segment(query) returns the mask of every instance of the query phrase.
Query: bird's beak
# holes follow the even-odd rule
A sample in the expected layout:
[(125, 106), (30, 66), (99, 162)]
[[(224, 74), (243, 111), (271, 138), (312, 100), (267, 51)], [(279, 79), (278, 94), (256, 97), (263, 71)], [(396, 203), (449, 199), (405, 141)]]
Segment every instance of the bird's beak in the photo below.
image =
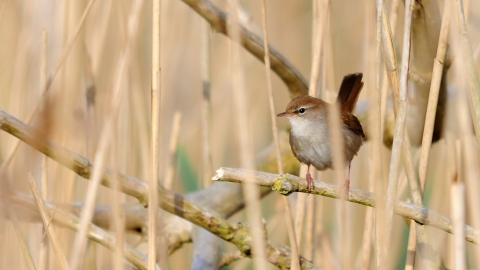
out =
[(279, 114), (278, 113), (277, 117), (287, 117), (291, 114), (287, 112), (283, 112)]

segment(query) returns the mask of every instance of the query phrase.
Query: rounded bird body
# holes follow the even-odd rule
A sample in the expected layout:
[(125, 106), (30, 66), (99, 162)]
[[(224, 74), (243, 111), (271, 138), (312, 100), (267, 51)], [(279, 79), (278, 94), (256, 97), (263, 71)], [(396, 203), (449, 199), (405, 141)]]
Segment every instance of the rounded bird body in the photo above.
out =
[[(295, 157), (302, 163), (308, 165), (308, 169), (312, 165), (318, 170), (324, 170), (332, 167), (333, 162), (328, 114), (333, 112), (333, 106), (322, 100), (309, 96), (301, 96), (294, 99), (288, 104), (285, 112), (278, 114), (279, 117), (287, 117), (291, 127), (289, 140), (292, 151)], [(343, 137), (343, 146), (344, 157), (349, 170), (351, 161), (360, 149), (365, 136), (361, 125), (359, 121), (352, 113), (363, 85), (361, 72), (345, 76), (337, 100), (340, 107), (339, 115), (342, 122), (341, 129)], [(307, 172), (307, 186), (310, 190), (313, 186), (313, 180), (309, 172)], [(347, 178), (345, 185), (348, 192), (349, 180), (349, 172)]]

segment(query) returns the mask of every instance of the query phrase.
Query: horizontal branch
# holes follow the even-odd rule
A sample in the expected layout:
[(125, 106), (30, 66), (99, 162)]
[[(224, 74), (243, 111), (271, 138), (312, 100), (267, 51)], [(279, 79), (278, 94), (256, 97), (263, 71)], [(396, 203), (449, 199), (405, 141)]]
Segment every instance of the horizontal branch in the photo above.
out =
[[(270, 64), (273, 71), (282, 79), (289, 89), (291, 98), (298, 96), (308, 94), (308, 82), (300, 72), (279, 52), (271, 46), (269, 46)], [(207, 0), (181, 0), (191, 7), (196, 12), (209, 22), (213, 29), (227, 36), (228, 36), (227, 19), (227, 14), (216, 6), (211, 2)], [(240, 28), (240, 41), (243, 47), (258, 59), (263, 62), (265, 53), (263, 45), (263, 39), (242, 25)]]
[[(247, 256), (252, 257), (251, 251), (252, 241), (248, 224), (243, 223), (233, 224), (224, 219), (218, 217), (194, 204), (182, 196), (164, 188), (162, 185), (159, 185), (159, 206), (166, 211), (185, 219), (207, 230), (221, 238), (236, 245), (239, 250)], [(38, 130), (22, 122), (0, 109), (0, 128), (21, 140), (59, 163), (75, 172), (83, 178), (89, 179), (91, 173), (94, 165), (87, 159), (54, 143), (47, 138)], [(136, 178), (119, 173), (116, 180), (122, 192), (136, 198), (145, 205), (147, 205), (148, 199), (146, 182)], [(268, 261), (274, 265), (283, 269), (290, 266), (291, 257), (291, 252), (288, 247), (268, 242), (267, 243), (266, 251)], [(103, 168), (102, 185), (109, 187), (112, 185), (112, 171)], [(301, 256), (300, 261), (302, 269), (315, 269), (314, 264)]]
[[(282, 175), (260, 172), (248, 172), (248, 175), (256, 177), (251, 180), (256, 184), (261, 186), (268, 187), (284, 195), (288, 195), (294, 192), (298, 192), (309, 193), (337, 199), (340, 199), (340, 192), (343, 192), (343, 189), (325, 182), (315, 181), (315, 188), (310, 192), (308, 191), (305, 179), (290, 174)], [(395, 204), (394, 213), (401, 216), (414, 220), (421, 224), (434, 227), (449, 233), (453, 233), (451, 219), (427, 208), (421, 207), (402, 201), (397, 200)], [(217, 181), (225, 181), (239, 183), (247, 181), (245, 177), (247, 175), (244, 169), (229, 168), (221, 167), (216, 173), (212, 180)], [(371, 207), (375, 207), (375, 196), (373, 193), (353, 188), (350, 188), (350, 192), (348, 197), (348, 201), (359, 204)], [(472, 227), (465, 225), (466, 236), (466, 240), (478, 245), (477, 232)]]

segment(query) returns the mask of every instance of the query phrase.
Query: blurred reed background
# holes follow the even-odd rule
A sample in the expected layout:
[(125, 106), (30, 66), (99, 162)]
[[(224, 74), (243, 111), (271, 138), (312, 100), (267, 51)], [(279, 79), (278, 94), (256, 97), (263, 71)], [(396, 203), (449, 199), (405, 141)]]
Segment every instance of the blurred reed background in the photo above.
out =
[[(56, 143), (93, 161), (106, 120), (115, 109), (114, 90), (117, 84), (122, 95), (104, 163), (105, 167), (148, 181), (150, 176), (151, 116), (152, 12), (151, 1), (143, 1), (137, 17), (131, 14), (137, 1), (97, 1), (93, 3), (70, 50), (66, 51), (90, 1), (32, 1), (0, 0), (0, 108), (24, 122), (29, 122)], [(219, 167), (241, 167), (239, 136), (236, 115), (247, 118), (258, 169), (278, 173), (268, 152), (273, 143), (264, 64), (245, 50), (241, 53), (244, 63), (244, 80), (247, 111), (236, 111), (233, 98), (231, 48), (230, 39), (214, 31), (208, 31), (211, 90), (209, 104), (204, 103), (202, 81), (204, 24), (205, 20), (183, 2), (163, 0), (161, 4), (160, 69), (161, 80), (160, 131), (160, 179), (171, 178), (171, 189), (180, 194), (186, 194), (212, 185), (210, 179)], [(356, 111), (366, 131), (371, 127), (367, 119), (378, 119), (381, 115), (367, 115), (368, 107), (377, 90), (376, 1), (333, 1), (326, 5), (320, 0), (319, 7), (328, 6), (328, 17), (323, 37), (318, 96), (334, 102), (342, 77), (348, 73), (363, 72), (365, 85)], [(445, 115), (443, 137), (431, 147), (423, 206), (451, 217), (450, 189), (455, 175), (470, 188), (467, 178), (478, 175), (478, 163), (473, 167), (462, 167), (468, 157), (478, 160), (470, 123), (462, 126), (461, 118), (471, 122), (469, 114), (459, 113), (459, 107), (465, 106), (466, 74), (459, 37), (453, 7), (450, 28), (450, 58), (452, 66), (447, 74), (446, 106), (440, 108)], [(341, 269), (341, 253), (348, 252), (352, 269), (375, 269), (374, 242), (364, 237), (373, 237), (373, 213), (367, 214), (367, 206), (348, 204), (349, 249), (340, 247), (338, 200), (324, 197), (293, 194), (289, 198), (294, 218), (298, 216), (297, 199), (316, 203), (316, 209), (305, 212), (303, 227), (311, 229), (303, 232), (299, 247), (300, 253), (313, 260), (316, 266), (326, 269)], [(43, 155), (21, 142), (10, 163), (1, 169), (2, 180), (16, 190), (31, 195), (27, 173), (32, 174), (45, 200), (64, 206), (85, 201), (87, 188), (92, 184), (54, 161), (44, 159)], [(308, 79), (312, 63), (312, 1), (267, 1), (268, 41)], [(37, 269), (60, 269), (59, 261), (52, 250), (40, 219), (23, 208), (2, 204), (13, 208), (20, 219), (20, 224), (13, 225), (11, 215), (0, 221), (0, 269), (28, 269), (18, 232), (22, 234)], [(381, 160), (373, 164), (369, 139), (352, 162), (351, 187), (375, 192), (370, 174), (373, 166), (381, 169), (381, 189), (386, 190), (389, 171), (391, 141), (381, 147)], [(280, 195), (273, 192), (261, 200), (262, 215), (266, 222), (269, 240), (290, 245)], [(390, 245), (376, 248), (388, 250), (387, 269), (404, 269), (406, 263), (409, 226), (402, 217), (394, 216)], [(132, 264), (115, 262), (113, 252), (89, 240), (85, 256), (79, 260), (83, 269), (129, 269)], [(480, 6), (479, 1), (464, 1), (469, 37), (477, 69), (479, 68)], [(446, 267), (454, 268), (453, 235), (426, 226), (432, 245), (436, 247)], [(252, 31), (262, 37), (261, 1), (241, 1), (240, 20)], [(136, 199), (101, 186), (96, 195), (96, 206), (139, 205)], [(400, 1), (398, 9), (392, 8), (392, 1), (386, 1), (389, 16), (399, 18), (393, 30), (397, 64), (401, 63), (404, 16), (404, 4)], [(127, 228), (109, 231), (147, 255), (147, 219), (139, 233)], [(168, 257), (168, 268), (173, 269), (191, 269), (192, 244), (185, 244)], [(291, 98), (287, 86), (274, 74), (272, 82), (276, 112), (283, 112)], [(76, 232), (53, 224), (62, 252), (70, 263)], [(18, 140), (10, 134), (0, 132), (0, 156), (3, 164)], [(467, 267), (479, 269), (480, 263), (477, 247), (467, 243)], [(410, 199), (404, 170), (399, 175), (398, 199)], [(283, 153), (289, 153), (286, 121), (278, 122)], [(252, 259), (244, 257), (229, 264), (225, 269), (244, 269), (252, 266)], [(473, 226), (475, 203), (466, 197), (466, 223)], [(284, 156), (285, 172), (298, 172), (300, 166), (291, 156)], [(45, 82), (55, 74), (44, 100), (30, 122), (29, 116), (42, 98)], [(385, 128), (393, 132), (393, 112), (388, 103)], [(124, 73), (119, 71), (120, 59), (127, 43), (129, 52)], [(237, 248), (224, 241), (220, 254), (236, 254)], [(334, 173), (329, 171), (318, 174), (321, 181), (335, 183)], [(245, 211), (240, 211), (228, 219), (232, 222), (246, 221)], [(419, 159), (419, 144), (411, 143), (415, 165)], [(211, 1), (223, 10), (230, 9), (226, 1)], [(407, 119), (407, 128), (423, 130), (422, 124), (409, 124)], [(136, 22), (134, 33), (128, 33), (128, 21)], [(385, 87), (387, 79), (383, 62), (380, 68)], [(125, 217), (122, 213), (109, 219), (122, 222)], [(435, 58), (436, 40), (429, 52)], [(172, 136), (177, 140), (170, 155)], [(468, 197), (477, 194), (479, 190), (467, 191)], [(208, 141), (201, 136), (206, 125)], [(441, 22), (443, 0), (438, 5)], [(416, 99), (409, 91), (408, 102)], [(179, 129), (175, 133), (175, 118)], [(65, 52), (67, 57), (59, 64)]]

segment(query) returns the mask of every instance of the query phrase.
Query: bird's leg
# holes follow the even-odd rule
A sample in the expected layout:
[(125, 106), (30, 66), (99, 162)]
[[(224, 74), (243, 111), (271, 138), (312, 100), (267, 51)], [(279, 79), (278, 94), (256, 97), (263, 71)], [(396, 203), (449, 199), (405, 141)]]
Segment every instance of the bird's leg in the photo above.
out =
[(310, 165), (308, 165), (307, 170), (306, 178), (307, 184), (307, 189), (310, 193), (314, 187), (314, 182), (312, 177), (310, 173), (309, 172)]
[(349, 197), (349, 193), (350, 177), (350, 172), (351, 162), (349, 162), (348, 165), (347, 173), (347, 177), (344, 184), (345, 195), (345, 199), (348, 199)]

